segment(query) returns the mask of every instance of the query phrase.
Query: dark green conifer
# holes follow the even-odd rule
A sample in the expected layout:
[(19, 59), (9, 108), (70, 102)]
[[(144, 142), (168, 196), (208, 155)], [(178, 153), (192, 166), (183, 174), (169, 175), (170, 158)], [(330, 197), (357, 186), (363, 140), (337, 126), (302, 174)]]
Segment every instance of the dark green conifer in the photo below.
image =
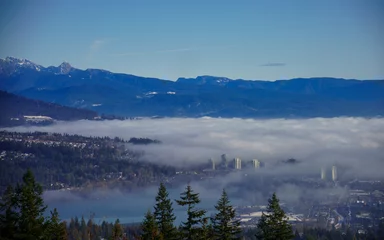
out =
[(87, 226), (86, 222), (84, 218), (84, 216), (82, 216), (80, 223), (80, 227), (81, 237), (82, 239), (87, 240), (88, 238)]
[(288, 222), (288, 218), (285, 213), (281, 208), (279, 204), (279, 200), (274, 192), (268, 202), (269, 202), (266, 213), (263, 213), (258, 223), (257, 228), (257, 232), (256, 236), (258, 240), (277, 240), (275, 239), (284, 240), (290, 240), (295, 237), (292, 231), (292, 227)]
[(113, 226), (112, 235), (112, 239), (114, 240), (118, 240), (122, 238), (123, 236), (123, 229), (120, 223), (119, 219), (116, 219), (116, 220)]
[(32, 239), (67, 239), (66, 229), (66, 225), (60, 222), (57, 210), (55, 208), (51, 213), (51, 218), (44, 218), (44, 213), (47, 207), (44, 203), (42, 196), (43, 191), (41, 185), (36, 182), (33, 173), (29, 170), (24, 174), (22, 184), (17, 186), (14, 191), (12, 187), (8, 187), (1, 201), (0, 208), (0, 233), (1, 239), (21, 239), (25, 240)]
[(208, 217), (205, 217), (204, 219), (203, 217), (203, 221), (200, 233), (199, 234), (200, 237), (198, 238), (201, 240), (211, 240), (215, 239), (214, 233), (213, 226)]
[(148, 210), (145, 216), (145, 218), (142, 224), (142, 230), (143, 232), (141, 236), (141, 240), (154, 240), (161, 239), (161, 237), (158, 232), (155, 216), (153, 214), (150, 210)]
[(227, 240), (234, 239), (239, 239), (239, 234), (241, 233), (240, 224), (239, 220), (235, 220), (236, 213), (234, 208), (231, 205), (226, 192), (223, 188), (223, 190), (221, 197), (215, 206), (217, 212), (214, 216), (212, 220), (213, 220), (213, 228), (217, 239)]
[(44, 215), (43, 215), (47, 207), (44, 203), (42, 196), (43, 190), (41, 185), (36, 182), (33, 174), (30, 169), (23, 175), (23, 183), (16, 188), (17, 199), (19, 211), (18, 230), (18, 236), (15, 238), (28, 239), (39, 239), (44, 236), (47, 224)]
[(0, 204), (0, 236), (4, 239), (12, 239), (14, 238), (17, 231), (18, 218), (19, 218), (18, 212), (16, 211), (17, 203), (16, 194), (12, 186), (8, 186), (2, 197)]
[(156, 203), (154, 209), (154, 214), (160, 235), (165, 239), (170, 240), (174, 239), (177, 237), (177, 233), (176, 229), (173, 224), (175, 219), (176, 219), (173, 213), (172, 203), (168, 196), (169, 195), (166, 188), (162, 182), (159, 187), (158, 193), (156, 197)]
[(183, 193), (181, 193), (180, 200), (176, 200), (177, 204), (181, 206), (187, 206), (187, 221), (182, 222), (181, 229), (181, 234), (183, 237), (183, 239), (189, 240), (198, 239), (199, 228), (203, 223), (204, 216), (206, 212), (206, 210), (196, 209), (196, 205), (200, 203), (199, 194), (193, 191), (190, 185), (188, 185)]
[(66, 224), (65, 222), (61, 222), (59, 218), (59, 215), (56, 208), (52, 211), (51, 210), (51, 215), (48, 223), (47, 232), (46, 237), (47, 235), (47, 239), (54, 240), (65, 240), (69, 237), (67, 237)]

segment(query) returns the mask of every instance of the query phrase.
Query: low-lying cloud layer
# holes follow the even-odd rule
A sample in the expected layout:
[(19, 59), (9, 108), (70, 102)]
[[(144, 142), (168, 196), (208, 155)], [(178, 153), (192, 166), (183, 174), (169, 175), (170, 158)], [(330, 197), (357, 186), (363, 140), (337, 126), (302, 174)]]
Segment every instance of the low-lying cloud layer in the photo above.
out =
[[(266, 163), (267, 166), (275, 162), (292, 158), (298, 159), (307, 171), (319, 171), (320, 166), (329, 166), (335, 164), (345, 165), (355, 174), (366, 176), (381, 176), (381, 170), (384, 165), (384, 119), (378, 118), (371, 119), (357, 118), (323, 118), (288, 120), (282, 119), (263, 120), (243, 119), (226, 119), (204, 118), (196, 119), (175, 118), (149, 119), (125, 121), (92, 121), (60, 122), (52, 126), (38, 127), (19, 127), (8, 130), (27, 131), (43, 131), (85, 135), (86, 136), (117, 136), (126, 139), (133, 137), (145, 137), (162, 140), (163, 144), (131, 147), (145, 150), (147, 160), (176, 166), (187, 163), (206, 162), (210, 157), (220, 161), (221, 154), (226, 153), (229, 159), (237, 156), (246, 161), (256, 158)], [(297, 167), (285, 169), (280, 171), (301, 171)]]

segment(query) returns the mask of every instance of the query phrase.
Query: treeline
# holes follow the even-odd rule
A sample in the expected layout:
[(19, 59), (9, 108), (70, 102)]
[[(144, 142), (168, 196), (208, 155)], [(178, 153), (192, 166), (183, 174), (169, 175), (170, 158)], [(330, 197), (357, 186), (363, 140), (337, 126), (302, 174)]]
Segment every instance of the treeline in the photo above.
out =
[(198, 207), (200, 201), (199, 194), (194, 192), (190, 184), (186, 187), (185, 191), (180, 194), (180, 199), (175, 200), (177, 204), (186, 208), (187, 218), (178, 228), (173, 224), (176, 218), (173, 213), (173, 203), (169, 197), (165, 185), (161, 183), (156, 198), (156, 203), (153, 211), (148, 210), (143, 221), (141, 239), (146, 240), (185, 239), (189, 240), (200, 239), (204, 240), (215, 239), (229, 240), (230, 239), (239, 238), (241, 235), (240, 221), (235, 218), (235, 210), (231, 205), (225, 190), (223, 190), (221, 197), (215, 206), (217, 213), (212, 217), (206, 216), (206, 211)]
[(122, 225), (118, 219), (113, 223), (111, 223), (104, 221), (100, 224), (94, 223), (92, 217), (87, 221), (82, 217), (80, 220), (76, 217), (71, 219), (67, 225), (67, 232), (64, 239), (73, 240), (82, 239), (86, 240), (107, 239), (139, 239), (140, 237), (141, 230), (140, 226), (126, 226)]
[(99, 143), (106, 142), (117, 142), (122, 143), (127, 142), (123, 139), (118, 137), (111, 138), (107, 136), (101, 137), (93, 136), (89, 136), (89, 137), (76, 134), (58, 133), (53, 133), (36, 131), (32, 132), (18, 132), (6, 131), (2, 130), (4, 131), (0, 131), (0, 139), (8, 138), (25, 139), (32, 140), (30, 139), (39, 140), (46, 140), (68, 142), (95, 142), (93, 143), (101, 142)]
[(152, 211), (148, 209), (141, 226), (129, 226), (123, 227), (117, 219), (114, 224), (105, 222), (99, 225), (94, 223), (91, 217), (86, 223), (85, 218), (72, 218), (69, 223), (59, 220), (59, 215), (56, 209), (50, 212), (50, 217), (43, 216), (47, 208), (42, 198), (42, 186), (36, 182), (32, 173), (29, 169), (23, 176), (23, 181), (14, 188), (10, 185), (1, 198), (0, 207), (0, 239), (8, 240), (12, 239), (73, 240), (81, 239), (85, 240), (108, 239), (115, 240), (119, 239), (130, 240), (213, 240), (247, 239), (270, 240), (335, 240), (376, 240), (383, 239), (383, 227), (376, 233), (371, 233), (360, 235), (349, 230), (345, 234), (335, 230), (328, 231), (323, 229), (304, 229), (303, 233), (293, 232), (292, 228), (285, 213), (280, 207), (279, 200), (275, 194), (269, 199), (267, 208), (259, 220), (256, 228), (243, 231), (236, 216), (235, 210), (231, 205), (225, 190), (223, 190), (220, 198), (215, 206), (216, 212), (212, 217), (206, 216), (206, 211), (198, 207), (200, 201), (199, 194), (194, 192), (191, 186), (187, 186), (175, 203), (186, 208), (187, 218), (178, 227), (174, 223), (176, 218), (173, 212), (173, 201), (169, 198), (167, 190), (164, 184), (160, 184), (156, 198), (156, 202)]
[(131, 139), (127, 142), (129, 143), (137, 145), (144, 145), (153, 144), (157, 144), (161, 143), (161, 141), (154, 139), (154, 140), (147, 138), (137, 138), (133, 137), (135, 138), (129, 138)]
[(111, 187), (120, 187), (128, 191), (140, 187), (146, 186), (152, 184), (175, 174), (175, 168), (170, 166), (156, 164), (146, 161), (139, 161), (144, 152), (133, 151), (125, 148), (124, 144), (124, 140), (117, 138), (112, 139), (108, 138), (91, 138), (74, 135), (49, 134), (41, 133), (26, 134), (1, 132), (0, 147), (0, 187), (4, 190), (7, 185), (14, 183), (19, 182), (26, 170), (31, 169), (36, 175), (36, 179), (43, 184), (44, 189), (57, 189), (71, 187), (84, 187), (91, 186), (102, 187), (107, 184)]

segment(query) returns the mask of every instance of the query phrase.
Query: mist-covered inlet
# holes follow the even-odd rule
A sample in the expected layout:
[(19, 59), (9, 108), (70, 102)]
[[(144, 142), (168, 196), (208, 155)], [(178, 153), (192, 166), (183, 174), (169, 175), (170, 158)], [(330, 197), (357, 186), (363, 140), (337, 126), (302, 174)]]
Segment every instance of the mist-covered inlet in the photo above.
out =
[[(317, 189), (290, 182), (278, 181), (286, 177), (299, 179), (305, 176), (314, 176), (320, 179), (320, 169), (325, 166), (329, 178), (332, 165), (337, 165), (340, 180), (381, 178), (384, 165), (384, 118), (334, 118), (254, 120), (250, 119), (226, 119), (204, 118), (197, 119), (179, 118), (165, 118), (119, 121), (91, 121), (59, 122), (54, 125), (42, 127), (18, 127), (6, 130), (15, 131), (42, 131), (95, 136), (121, 137), (127, 140), (132, 137), (156, 139), (160, 140), (162, 144), (138, 145), (127, 145), (131, 148), (146, 151), (142, 160), (179, 167), (204, 163), (208, 163), (208, 159), (213, 158), (219, 163), (224, 152), (230, 160), (238, 156), (244, 163), (256, 158), (264, 163), (266, 167), (255, 173), (252, 168), (244, 164), (241, 171), (236, 171), (210, 180), (193, 183), (194, 189), (201, 194), (203, 207), (211, 209), (219, 197), (222, 188), (226, 188), (234, 203), (243, 204), (265, 203), (271, 192), (276, 191), (282, 201), (296, 203), (307, 195), (320, 200), (331, 193), (344, 194), (346, 190), (341, 187), (325, 187)], [(141, 191), (127, 194), (115, 189), (105, 192), (96, 192), (92, 200), (80, 198), (67, 192), (45, 194), (46, 202), (62, 211), (63, 217), (75, 216), (80, 211), (79, 206), (84, 206), (84, 215), (94, 211), (98, 217), (107, 216), (123, 218), (128, 216), (133, 217), (126, 221), (138, 221), (149, 207), (153, 206), (156, 188), (148, 188)], [(176, 198), (183, 188), (170, 189), (172, 198)], [(287, 164), (281, 162), (291, 158), (297, 159), (297, 164)], [(277, 179), (272, 182), (260, 180), (259, 175)], [(112, 205), (105, 212), (101, 206)]]

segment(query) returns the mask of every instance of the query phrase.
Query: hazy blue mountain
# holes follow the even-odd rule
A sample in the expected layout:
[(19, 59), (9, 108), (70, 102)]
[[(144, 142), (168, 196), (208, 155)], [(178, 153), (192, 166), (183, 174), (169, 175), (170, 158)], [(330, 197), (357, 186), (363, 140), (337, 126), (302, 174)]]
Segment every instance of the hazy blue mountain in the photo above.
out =
[(204, 76), (193, 78), (179, 78), (176, 82), (159, 79), (142, 77), (126, 74), (115, 73), (98, 69), (90, 69), (82, 70), (74, 68), (66, 62), (57, 67), (52, 66), (46, 68), (27, 60), (8, 57), (0, 60), (0, 89), (30, 98), (41, 100), (73, 107), (90, 109), (102, 113), (124, 116), (168, 116), (191, 117), (209, 116), (216, 117), (256, 117), (260, 118), (283, 117), (320, 117), (357, 116), (372, 117), (384, 114), (384, 80), (351, 80), (322, 77), (314, 78), (271, 81), (230, 79), (224, 77)]

